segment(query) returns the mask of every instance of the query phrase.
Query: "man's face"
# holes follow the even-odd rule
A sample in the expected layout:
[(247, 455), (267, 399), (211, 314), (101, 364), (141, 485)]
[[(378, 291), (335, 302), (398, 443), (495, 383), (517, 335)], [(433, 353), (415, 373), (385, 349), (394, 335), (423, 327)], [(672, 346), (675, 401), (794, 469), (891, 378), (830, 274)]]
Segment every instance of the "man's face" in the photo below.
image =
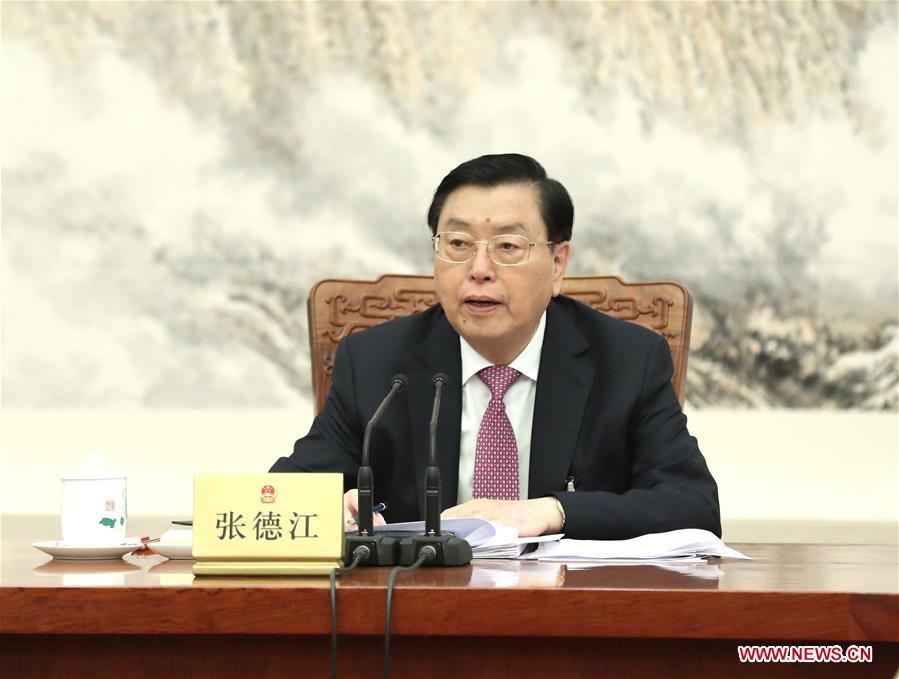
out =
[[(435, 277), (437, 296), (453, 328), (489, 361), (505, 364), (511, 362), (528, 343), (552, 297), (559, 293), (569, 254), (568, 242), (551, 248), (545, 244), (533, 247), (526, 262), (516, 266), (504, 266), (496, 263), (488, 256), (486, 244), (480, 244), (474, 256), (468, 262), (452, 263), (435, 258)], [(452, 232), (466, 233), (479, 241), (496, 235), (517, 234), (538, 242), (547, 240), (547, 229), (540, 214), (538, 188), (525, 184), (507, 184), (494, 187), (464, 186), (452, 192), (446, 199), (438, 222), (437, 233)]]

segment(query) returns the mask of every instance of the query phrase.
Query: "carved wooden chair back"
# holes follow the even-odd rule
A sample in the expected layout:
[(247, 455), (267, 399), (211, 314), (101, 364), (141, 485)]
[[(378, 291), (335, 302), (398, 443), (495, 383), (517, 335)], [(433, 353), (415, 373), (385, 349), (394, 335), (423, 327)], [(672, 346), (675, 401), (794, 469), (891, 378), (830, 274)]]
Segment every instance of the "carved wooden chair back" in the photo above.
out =
[[(429, 276), (385, 275), (374, 281), (344, 280), (322, 280), (312, 288), (308, 302), (309, 335), (315, 408), (316, 414), (320, 411), (330, 388), (334, 354), (338, 343), (349, 334), (400, 317), (422, 311), (436, 303), (433, 278)], [(609, 315), (636, 323), (660, 333), (668, 342), (674, 365), (672, 383), (679, 400), (683, 405), (692, 314), (692, 299), (685, 287), (673, 282), (649, 282), (627, 283), (615, 276), (567, 277), (563, 282), (562, 293)]]

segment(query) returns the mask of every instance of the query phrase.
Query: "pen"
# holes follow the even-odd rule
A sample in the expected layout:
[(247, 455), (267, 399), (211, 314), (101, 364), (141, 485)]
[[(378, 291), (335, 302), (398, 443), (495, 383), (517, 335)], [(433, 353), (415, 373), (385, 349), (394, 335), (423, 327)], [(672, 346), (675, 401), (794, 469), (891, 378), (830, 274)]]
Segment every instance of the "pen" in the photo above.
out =
[[(387, 507), (386, 503), (380, 502), (381, 503), (374, 504), (372, 508), (373, 513), (379, 513), (384, 511)], [(358, 516), (354, 515), (352, 518), (347, 521), (347, 523), (356, 523)]]

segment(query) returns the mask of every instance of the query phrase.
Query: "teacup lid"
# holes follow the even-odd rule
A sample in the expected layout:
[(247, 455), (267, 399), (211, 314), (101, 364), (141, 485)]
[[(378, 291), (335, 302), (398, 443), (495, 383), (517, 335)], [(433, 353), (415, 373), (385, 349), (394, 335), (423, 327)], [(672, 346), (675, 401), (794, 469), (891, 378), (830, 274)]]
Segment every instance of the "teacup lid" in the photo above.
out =
[(103, 470), (100, 456), (95, 453), (89, 453), (85, 458), (85, 469), (75, 472), (65, 473), (60, 476), (61, 480), (98, 480), (127, 478), (127, 473)]

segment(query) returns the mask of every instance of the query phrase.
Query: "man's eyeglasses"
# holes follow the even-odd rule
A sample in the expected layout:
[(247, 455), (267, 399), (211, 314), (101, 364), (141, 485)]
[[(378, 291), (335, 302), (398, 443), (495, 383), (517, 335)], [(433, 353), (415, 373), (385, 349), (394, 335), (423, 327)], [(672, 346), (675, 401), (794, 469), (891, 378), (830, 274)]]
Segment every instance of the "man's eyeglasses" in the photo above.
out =
[(460, 232), (442, 232), (432, 237), (435, 255), (440, 260), (452, 263), (463, 263), (469, 261), (475, 254), (480, 243), (486, 244), (489, 257), (497, 264), (505, 266), (514, 266), (523, 264), (528, 261), (532, 249), (537, 246), (547, 245), (551, 247), (556, 244), (552, 241), (531, 241), (525, 236), (513, 234), (505, 235), (498, 235), (485, 240), (476, 240), (468, 234)]

